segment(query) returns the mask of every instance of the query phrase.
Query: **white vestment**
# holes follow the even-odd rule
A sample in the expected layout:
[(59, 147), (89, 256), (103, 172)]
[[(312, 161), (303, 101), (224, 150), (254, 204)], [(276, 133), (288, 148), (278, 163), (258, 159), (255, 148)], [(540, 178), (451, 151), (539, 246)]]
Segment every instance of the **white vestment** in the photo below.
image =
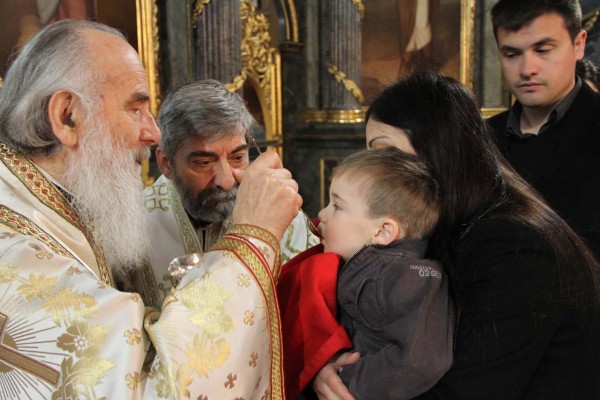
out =
[[(230, 225), (229, 221), (222, 223), (213, 223), (204, 228), (195, 229), (182, 204), (179, 196), (172, 182), (164, 176), (160, 176), (154, 184), (145, 190), (145, 204), (150, 224), (151, 251), (148, 263), (136, 272), (136, 277), (126, 279), (123, 287), (141, 294), (145, 302), (156, 307), (160, 307), (165, 298), (171, 290), (174, 280), (168, 272), (169, 263), (175, 258), (184, 254), (197, 253), (203, 254), (218, 242)], [(311, 233), (308, 227), (306, 217), (300, 212), (285, 232), (284, 236), (280, 243), (282, 264), (297, 254), (319, 243), (319, 239)]]
[(191, 270), (165, 299), (161, 312), (145, 306), (139, 294), (120, 291), (114, 288), (113, 278), (101, 252), (91, 242), (88, 228), (82, 224), (66, 199), (28, 159), (0, 144), (0, 397), (12, 399), (137, 399), (186, 398), (208, 400), (233, 399), (283, 399), (283, 384), (280, 325), (275, 296), (275, 282), (280, 265), (278, 241), (269, 233), (253, 226), (234, 225), (206, 256), (201, 267)]

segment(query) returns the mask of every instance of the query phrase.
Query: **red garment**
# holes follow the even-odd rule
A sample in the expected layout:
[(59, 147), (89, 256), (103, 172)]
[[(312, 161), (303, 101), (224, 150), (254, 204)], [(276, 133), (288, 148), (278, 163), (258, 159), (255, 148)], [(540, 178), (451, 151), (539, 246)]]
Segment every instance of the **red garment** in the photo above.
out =
[(295, 399), (326, 363), (339, 351), (351, 347), (351, 341), (342, 325), (337, 320), (337, 273), (340, 265), (341, 257), (333, 253), (323, 253), (323, 245), (317, 245), (296, 256), (283, 266), (277, 284), (277, 295), (281, 313), (286, 397), (289, 400)]

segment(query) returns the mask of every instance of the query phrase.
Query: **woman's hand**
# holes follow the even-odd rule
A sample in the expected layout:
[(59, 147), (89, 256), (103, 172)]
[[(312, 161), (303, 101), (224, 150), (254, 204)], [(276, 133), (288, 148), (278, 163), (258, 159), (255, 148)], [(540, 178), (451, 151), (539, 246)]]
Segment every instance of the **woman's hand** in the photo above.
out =
[(339, 376), (339, 372), (343, 369), (344, 366), (354, 363), (360, 359), (360, 353), (354, 352), (355, 353), (346, 352), (333, 359), (321, 369), (314, 380), (313, 387), (320, 400), (355, 400)]

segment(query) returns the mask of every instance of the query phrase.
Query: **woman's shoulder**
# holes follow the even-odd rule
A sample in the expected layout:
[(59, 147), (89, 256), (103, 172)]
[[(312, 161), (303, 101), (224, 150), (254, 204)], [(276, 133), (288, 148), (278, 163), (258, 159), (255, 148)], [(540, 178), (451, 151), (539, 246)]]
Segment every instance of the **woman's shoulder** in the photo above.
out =
[(538, 231), (533, 224), (522, 219), (504, 214), (494, 214), (494, 215), (482, 217), (471, 222), (467, 229), (463, 232), (462, 236), (463, 240), (467, 238), (471, 239), (501, 236), (512, 237), (518, 238), (524, 235), (539, 237), (543, 235)]
[(556, 253), (548, 237), (542, 232), (537, 230), (532, 224), (507, 216), (500, 215), (482, 219), (474, 222), (470, 228), (464, 235), (460, 243), (456, 257), (456, 262), (464, 273), (463, 277), (467, 282), (480, 279), (499, 282), (505, 279), (512, 280), (517, 276), (529, 282), (534, 278), (540, 280), (539, 285), (549, 288), (554, 280), (554, 272), (557, 264)]
[(461, 253), (468, 253), (472, 251), (487, 251), (500, 252), (507, 251), (511, 252), (526, 248), (530, 249), (535, 248), (537, 251), (550, 249), (550, 243), (545, 234), (538, 229), (531, 223), (518, 218), (507, 215), (499, 214), (481, 218), (471, 223), (469, 227), (464, 231), (461, 237), (460, 244)]

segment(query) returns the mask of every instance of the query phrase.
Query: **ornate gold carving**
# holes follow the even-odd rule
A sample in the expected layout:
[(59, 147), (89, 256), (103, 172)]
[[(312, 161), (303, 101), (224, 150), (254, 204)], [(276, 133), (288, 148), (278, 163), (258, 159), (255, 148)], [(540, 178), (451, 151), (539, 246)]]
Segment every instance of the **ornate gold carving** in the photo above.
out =
[[(583, 25), (582, 29), (587, 31), (589, 35), (589, 31), (593, 28), (597, 21), (600, 16), (600, 8), (598, 8), (588, 13), (584, 15), (583, 15), (582, 19)], [(1, 78), (0, 80), (0, 87), (1, 85)]]
[(202, 13), (205, 7), (206, 6), (212, 1), (210, 0), (196, 0), (196, 2), (194, 6), (194, 9), (192, 18), (193, 24), (193, 28), (196, 29), (198, 24), (198, 18)]
[(299, 41), (298, 27), (298, 23), (295, 4), (293, 0), (280, 0), (282, 13), (285, 23), (286, 40), (298, 43)]
[(365, 108), (360, 109), (350, 110), (330, 110), (308, 111), (301, 114), (300, 118), (303, 123), (338, 123), (342, 124), (347, 123), (361, 123), (365, 122)]
[(482, 116), (486, 119), (498, 114), (507, 110), (508, 109), (503, 107), (499, 107), (497, 108), (482, 108), (481, 111)]
[[(158, 69), (159, 64), (158, 60), (159, 52), (158, 19), (158, 8), (156, 4), (156, 0), (136, 0), (136, 14), (138, 45), (138, 51), (148, 77), (148, 83), (150, 94), (150, 110), (155, 117), (158, 116), (160, 92), (160, 85)], [(147, 187), (154, 183), (154, 178), (149, 176), (150, 167), (149, 160), (142, 161), (142, 180)]]
[(361, 19), (364, 18), (365, 8), (364, 4), (363, 4), (362, 0), (352, 0), (352, 1), (356, 6), (357, 8)]
[[(243, 64), (243, 71), (248, 75), (253, 75), (258, 82), (259, 86), (266, 94), (270, 91), (272, 83), (272, 77), (270, 67), (273, 63), (272, 52), (270, 45), (269, 22), (263, 14), (256, 12), (251, 0), (241, 0), (241, 16), (244, 32), (244, 36), (242, 40), (241, 49)], [(271, 108), (273, 99), (265, 95), (264, 100), (269, 109)]]
[[(276, 48), (271, 47), (271, 40), (269, 32), (269, 22), (263, 14), (257, 12), (251, 0), (241, 0), (240, 6), (243, 34), (241, 46), (242, 64), (242, 71), (232, 81), (225, 86), (232, 91), (240, 89), (246, 80), (255, 90), (263, 112), (266, 140), (278, 143), (282, 143), (281, 99), (280, 55)], [(268, 149), (282, 153), (281, 145)]]
[(3, 79), (1, 75), (0, 77), (0, 88), (2, 88), (3, 84)]
[(347, 75), (343, 72), (339, 70), (336, 66), (329, 62), (326, 62), (326, 66), (329, 73), (333, 75), (336, 80), (337, 81), (343, 84), (343, 86), (355, 96), (359, 103), (363, 103), (364, 99), (362, 92), (356, 83), (351, 80), (352, 79), (347, 79)]
[(226, 89), (232, 92), (234, 92), (240, 89), (243, 85), (247, 78), (247, 74), (245, 70), (242, 70), (240, 74), (234, 77), (233, 81), (230, 83), (225, 84)]
[(158, 9), (155, 0), (136, 0), (137, 33), (138, 37), (138, 46), (139, 54), (148, 76), (148, 82), (150, 93), (150, 110), (155, 117), (158, 115), (160, 90), (158, 67), (159, 46), (158, 27)]
[(476, 0), (461, 0), (461, 13), (460, 36), (460, 66), (459, 79), (463, 84), (472, 90), (473, 88), (473, 70), (472, 65), (474, 46)]

